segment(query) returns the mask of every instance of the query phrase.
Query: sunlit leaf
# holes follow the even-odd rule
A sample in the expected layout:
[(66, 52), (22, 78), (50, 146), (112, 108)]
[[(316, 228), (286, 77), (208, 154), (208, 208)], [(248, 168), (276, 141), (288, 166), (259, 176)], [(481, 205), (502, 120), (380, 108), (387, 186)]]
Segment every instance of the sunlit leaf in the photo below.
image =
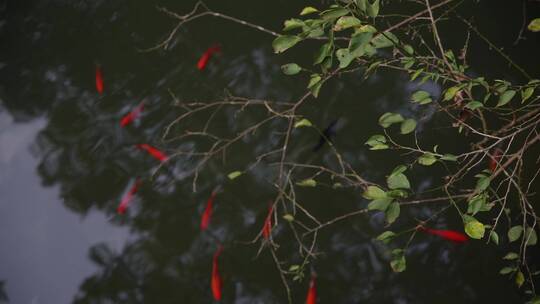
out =
[(389, 147), (386, 143), (387, 141), (385, 137), (385, 136), (376, 134), (378, 135), (375, 135), (371, 136), (365, 144), (369, 145), (371, 147), (370, 150), (381, 150), (389, 148)]
[(483, 208), (486, 203), (486, 199), (485, 195), (476, 195), (469, 200), (467, 213), (474, 215)]
[(283, 65), (281, 67), (282, 72), (287, 75), (294, 75), (299, 73), (302, 69), (300, 66), (295, 63), (291, 63)]
[(540, 30), (540, 18), (536, 18), (532, 20), (527, 27), (530, 31), (537, 32), (539, 32)]
[(322, 79), (320, 75), (316, 74), (312, 74), (310, 78), (310, 80), (308, 84), (308, 88), (309, 88), (314, 97), (318, 97), (318, 94), (320, 89), (322, 85)]
[(435, 163), (437, 160), (436, 156), (433, 154), (428, 152), (426, 153), (425, 153), (421, 156), (418, 159), (418, 163), (425, 166), (429, 166)]
[(513, 242), (517, 240), (521, 237), (521, 235), (523, 232), (523, 227), (519, 225), (515, 226), (514, 226), (509, 229), (508, 234), (509, 242)]
[(361, 23), (359, 19), (355, 17), (351, 16), (342, 16), (337, 20), (335, 25), (334, 27), (334, 31), (339, 31), (347, 29), (353, 27), (361, 25)]
[(386, 198), (386, 192), (380, 188), (376, 186), (368, 186), (366, 190), (364, 191), (363, 196), (365, 198), (371, 200), (383, 198)]
[(452, 99), (456, 94), (457, 92), (461, 90), (461, 86), (456, 86), (448, 88), (446, 91), (445, 91), (443, 99), (444, 101), (448, 101)]
[(481, 192), (485, 191), (489, 186), (491, 180), (489, 176), (481, 176), (477, 181), (475, 189), (476, 191)]
[(372, 201), (368, 204), (368, 210), (375, 210), (386, 211), (388, 207), (393, 200), (393, 198), (385, 197), (386, 198), (382, 198), (376, 199)]
[(242, 175), (242, 172), (240, 171), (234, 171), (232, 172), (227, 175), (230, 180), (232, 180)]
[(302, 40), (300, 37), (296, 36), (287, 35), (283, 35), (278, 37), (272, 42), (272, 45), (275, 53), (281, 53), (290, 48)]
[(313, 13), (318, 12), (318, 10), (316, 8), (309, 6), (304, 8), (303, 9), (300, 13), (301, 16), (307, 15)]
[(316, 187), (317, 183), (314, 179), (305, 179), (307, 180), (303, 180), (296, 183), (296, 185), (303, 187)]
[(396, 190), (391, 190), (386, 192), (387, 196), (395, 198), (407, 198), (408, 196), (408, 195), (407, 191), (400, 189), (394, 189)]
[(311, 127), (312, 125), (312, 124), (309, 120), (304, 118), (298, 121), (294, 124), (294, 128), (305, 127)]
[(522, 91), (521, 90), (522, 102), (523, 103), (531, 97), (534, 92), (535, 87), (529, 87)]
[(385, 33), (381, 33), (373, 38), (371, 42), (375, 48), (384, 48), (393, 46), (399, 43), (399, 39), (393, 34), (389, 32), (383, 32)]
[(505, 274), (508, 274), (513, 272), (517, 269), (510, 267), (505, 267), (503, 268), (498, 272), (503, 275)]
[(485, 230), (485, 226), (480, 222), (473, 218), (465, 221), (465, 231), (469, 237), (470, 237), (474, 239), (480, 239), (484, 237)]
[(284, 219), (289, 222), (295, 221), (294, 220), (294, 216), (290, 214), (285, 214), (283, 215), (283, 219)]
[(393, 257), (391, 263), (390, 261), (390, 265), (391, 267), (394, 272), (402, 272), (406, 270), (406, 260), (403, 252), (402, 251), (399, 253), (393, 253)]
[(340, 68), (346, 68), (352, 61), (355, 57), (350, 54), (349, 49), (343, 48), (342, 49), (338, 49), (336, 52), (336, 56), (340, 64), (339, 65)]
[(408, 134), (414, 131), (416, 127), (417, 124), (415, 120), (413, 119), (407, 119), (403, 121), (401, 125), (401, 134)]
[(305, 24), (303, 23), (305, 22), (299, 19), (293, 18), (284, 21), (284, 26), (283, 31), (289, 31), (294, 29), (303, 27)]
[(353, 35), (349, 43), (349, 52), (352, 53), (357, 54), (358, 50), (364, 51), (365, 46), (368, 45), (368, 44), (371, 39), (373, 35), (373, 33), (369, 32), (361, 32), (361, 33)]

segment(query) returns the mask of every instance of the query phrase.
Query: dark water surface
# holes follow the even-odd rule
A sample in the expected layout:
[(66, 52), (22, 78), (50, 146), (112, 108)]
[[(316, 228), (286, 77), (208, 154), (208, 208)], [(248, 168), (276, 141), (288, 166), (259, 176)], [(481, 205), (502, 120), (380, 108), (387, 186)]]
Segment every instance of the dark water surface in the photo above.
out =
[[(130, 183), (139, 175), (148, 180), (157, 167), (156, 161), (132, 147), (135, 143), (149, 142), (168, 151), (203, 149), (205, 143), (186, 139), (165, 144), (160, 141), (164, 127), (182, 112), (169, 93), (184, 102), (216, 100), (226, 94), (286, 101), (296, 100), (304, 91), (306, 80), (303, 76), (293, 78), (282, 75), (279, 66), (292, 60), (309, 65), (314, 44), (309, 42), (285, 55), (274, 55), (270, 46), (273, 36), (208, 16), (181, 28), (167, 51), (139, 52), (163, 39), (176, 22), (155, 8), (160, 5), (176, 12), (187, 13), (196, 1), (80, 0), (9, 0), (0, 4), (0, 280), (11, 303), (211, 303), (210, 281), (211, 263), (217, 239), (226, 246), (221, 262), (224, 285), (224, 303), (285, 303), (287, 297), (268, 249), (256, 258), (259, 245), (244, 245), (259, 233), (269, 200), (276, 196), (274, 190), (266, 181), (268, 168), (260, 167), (230, 183), (225, 174), (245, 167), (259, 154), (279, 144), (276, 132), (283, 132), (285, 124), (277, 123), (262, 132), (248, 136), (238, 148), (230, 149), (225, 162), (221, 159), (209, 162), (200, 175), (197, 192), (192, 193), (192, 178), (187, 175), (196, 160), (192, 157), (178, 157), (155, 175), (153, 181), (144, 183), (125, 216), (117, 216), (115, 209)], [(409, 247), (407, 272), (394, 274), (388, 265), (388, 250), (372, 239), (385, 229), (382, 215), (353, 217), (321, 232), (317, 249), (324, 253), (312, 264), (318, 275), (319, 303), (522, 303), (524, 298), (508, 278), (498, 275), (504, 250), (475, 241), (461, 247), (426, 237)], [(422, 139), (426, 145), (439, 143), (443, 150), (458, 152), (464, 143), (454, 128), (436, 129), (431, 123), (441, 118), (430, 108), (417, 109), (406, 102), (410, 93), (418, 88), (401, 74), (382, 71), (366, 82), (358, 72), (332, 81), (301, 112), (321, 128), (340, 117), (335, 144), (354, 168), (371, 180), (380, 179), (400, 161), (391, 153), (371, 153), (362, 144), (378, 130), (377, 118), (387, 110), (425, 118), (417, 129), (426, 131)], [(540, 74), (539, 37), (528, 33), (526, 41), (513, 45), (522, 23), (521, 1), (501, 1), (471, 3), (460, 11), (466, 17), (474, 17), (481, 30), (537, 78)], [(206, 2), (212, 9), (279, 31), (285, 19), (295, 16), (304, 5), (322, 5), (312, 1), (285, 1), (238, 0)], [(318, 188), (299, 191), (298, 196), (323, 221), (366, 206), (358, 190)], [(522, 83), (524, 79), (474, 36), (471, 40), (469, 62), (474, 73)], [(292, 157), (327, 164), (334, 162), (326, 148), (312, 154), (317, 133), (294, 134), (290, 149)], [(232, 135), (255, 122), (263, 112), (244, 115), (229, 111), (216, 118), (211, 128)], [(279, 257), (292, 263), (300, 262), (291, 232), (282, 223), (272, 232), (280, 244)], [(200, 215), (212, 189), (221, 184), (224, 190), (217, 197), (210, 232), (199, 232)], [(147, 103), (142, 121), (122, 130), (118, 119), (143, 100)], [(218, 42), (224, 50), (202, 73), (194, 67), (203, 50)], [(411, 227), (414, 218), (426, 218), (436, 210), (430, 206), (406, 209), (396, 227)], [(466, 35), (465, 27), (442, 27), (447, 46), (459, 50)], [(437, 180), (419, 169), (422, 176), (412, 177), (415, 192), (430, 187)], [(307, 280), (291, 284), (294, 303), (303, 303), (307, 287)], [(94, 70), (97, 63), (103, 67), (105, 95), (95, 93)], [(437, 221), (440, 227), (460, 228), (456, 214), (450, 213), (450, 219)], [(441, 90), (440, 85), (427, 83), (422, 86), (437, 96)], [(195, 120), (181, 127), (196, 130), (207, 122)], [(531, 12), (539, 11), (537, 4), (531, 4)], [(398, 2), (392, 11), (400, 12)]]

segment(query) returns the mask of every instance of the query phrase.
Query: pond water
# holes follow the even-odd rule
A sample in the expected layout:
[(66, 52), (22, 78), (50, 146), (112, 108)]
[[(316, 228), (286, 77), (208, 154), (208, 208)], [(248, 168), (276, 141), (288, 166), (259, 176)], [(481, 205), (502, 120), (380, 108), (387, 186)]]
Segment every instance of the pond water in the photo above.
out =
[[(157, 7), (187, 14), (196, 1), (12, 0), (0, 5), (0, 223), (0, 287), (12, 303), (212, 303), (210, 280), (213, 255), (219, 242), (226, 248), (219, 260), (224, 283), (223, 303), (286, 303), (286, 294), (269, 249), (258, 254), (260, 243), (248, 244), (260, 231), (269, 201), (277, 195), (267, 178), (273, 172), (272, 166), (259, 166), (232, 182), (227, 179), (228, 172), (245, 169), (259, 155), (276, 147), (286, 125), (280, 121), (244, 138), (239, 146), (206, 164), (198, 178), (197, 191), (193, 193), (191, 172), (198, 158), (180, 155), (160, 168), (157, 161), (133, 147), (136, 143), (148, 143), (162, 148), (167, 153), (206, 149), (207, 142), (188, 138), (162, 143), (163, 129), (184, 111), (176, 102), (215, 101), (230, 95), (293, 102), (305, 92), (306, 77), (287, 77), (280, 72), (280, 65), (294, 61), (308, 65), (316, 43), (309, 42), (283, 56), (272, 54), (271, 35), (214, 17), (201, 18), (181, 28), (166, 50), (141, 52), (161, 41), (177, 23)], [(319, 303), (522, 303), (525, 298), (509, 278), (498, 275), (504, 249), (474, 241), (461, 246), (427, 237), (414, 241), (407, 253), (407, 272), (394, 274), (388, 264), (388, 249), (372, 239), (385, 229), (383, 215), (360, 215), (340, 222), (320, 232), (316, 250), (321, 253), (310, 267), (317, 272)], [(433, 128), (431, 122), (441, 118), (431, 109), (413, 108), (406, 100), (419, 87), (397, 72), (380, 72), (365, 82), (359, 72), (333, 80), (300, 111), (320, 128), (339, 118), (334, 144), (357, 171), (370, 180), (382, 179), (400, 160), (391, 153), (373, 153), (364, 147), (365, 139), (379, 131), (376, 120), (383, 112), (394, 111), (423, 118), (418, 128), (425, 146), (439, 143), (443, 149), (458, 151), (465, 142), (454, 128)], [(482, 1), (459, 8), (466, 18), (473, 16), (480, 29), (534, 76), (540, 75), (539, 36), (528, 35), (526, 40), (513, 45), (522, 24), (522, 4), (516, 1)], [(305, 5), (323, 5), (312, 1), (215, 1), (206, 2), (212, 9), (280, 32), (283, 20), (296, 16)], [(367, 205), (358, 189), (319, 187), (299, 190), (296, 196), (323, 222)], [(469, 63), (476, 74), (520, 82), (525, 80), (474, 36), (470, 43)], [(311, 163), (335, 163), (327, 146), (313, 153), (318, 136), (317, 132), (294, 132), (290, 147), (291, 159), (309, 159)], [(212, 121), (208, 130), (230, 136), (255, 123), (265, 113), (258, 111), (243, 113), (226, 109)], [(292, 264), (300, 262), (296, 241), (282, 220), (272, 233), (281, 246), (276, 251), (282, 261)], [(417, 218), (427, 218), (443, 205), (408, 208), (396, 227), (411, 227)], [(216, 199), (209, 231), (199, 232), (200, 217), (210, 193), (219, 185), (221, 189)], [(125, 215), (116, 214), (118, 203), (138, 176), (145, 180)], [(465, 27), (442, 27), (448, 47), (460, 48), (466, 35)], [(417, 191), (430, 187), (441, 172), (419, 171), (411, 179)], [(218, 42), (223, 49), (202, 72), (195, 67), (201, 53)], [(120, 118), (144, 100), (145, 108), (141, 119), (126, 128), (119, 127)], [(294, 303), (303, 303), (309, 279), (290, 283)], [(102, 66), (105, 94), (96, 94), (94, 76), (96, 65)], [(461, 228), (453, 213), (436, 221), (439, 227)], [(178, 127), (193, 131), (202, 128), (207, 121), (202, 116)], [(428, 83), (421, 86), (436, 96), (442, 91), (438, 84)], [(398, 3), (388, 11), (403, 13)]]

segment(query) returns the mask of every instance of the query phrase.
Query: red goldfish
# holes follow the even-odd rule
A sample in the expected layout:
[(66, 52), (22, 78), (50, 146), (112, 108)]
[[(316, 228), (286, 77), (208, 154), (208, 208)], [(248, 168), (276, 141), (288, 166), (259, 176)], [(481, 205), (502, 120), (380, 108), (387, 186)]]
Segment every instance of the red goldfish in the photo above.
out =
[(213, 202), (217, 194), (217, 190), (213, 190), (211, 194), (210, 198), (208, 199), (206, 207), (202, 215), (200, 227), (201, 231), (203, 231), (207, 229), (209, 225), (212, 213), (213, 206)]
[(137, 192), (142, 182), (141, 182), (140, 178), (137, 178), (135, 182), (130, 189), (123, 197), (120, 204), (117, 209), (117, 213), (122, 215), (123, 214), (124, 214), (130, 202), (133, 198), (133, 197)]
[(166, 155), (161, 151), (147, 144), (137, 144), (136, 147), (147, 152), (152, 156), (158, 160), (162, 162), (165, 162), (168, 158), (168, 156)]
[(272, 225), (273, 205), (270, 203), (268, 214), (265, 219), (262, 232), (263, 237), (267, 240), (268, 240), (271, 234)]
[(212, 269), (211, 280), (211, 286), (213, 297), (216, 301), (220, 301), (222, 297), (222, 279), (219, 272), (218, 265), (218, 259), (224, 248), (220, 245), (213, 257)]
[(316, 284), (316, 277), (313, 273), (309, 284), (309, 286), (308, 293), (306, 299), (306, 304), (315, 304), (317, 299)]
[(502, 156), (502, 150), (498, 148), (496, 148), (492, 155), (491, 155), (489, 164), (489, 168), (492, 173), (495, 172), (495, 171)]
[(96, 67), (95, 76), (96, 85), (96, 89), (99, 94), (102, 94), (104, 90), (103, 80), (101, 68), (98, 64)]
[(419, 230), (425, 232), (429, 234), (435, 235), (447, 240), (457, 243), (463, 243), (467, 241), (468, 241), (468, 237), (464, 234), (456, 231), (448, 230), (442, 230), (434, 229), (423, 227), (419, 227)]
[(221, 48), (218, 44), (207, 49), (200, 58), (197, 64), (197, 67), (199, 70), (203, 70), (206, 66), (208, 62), (213, 55), (213, 54), (218, 53), (221, 51)]
[(135, 120), (139, 117), (144, 107), (144, 103), (142, 102), (130, 112), (124, 116), (121, 120), (120, 125), (123, 127), (127, 126), (129, 124)]

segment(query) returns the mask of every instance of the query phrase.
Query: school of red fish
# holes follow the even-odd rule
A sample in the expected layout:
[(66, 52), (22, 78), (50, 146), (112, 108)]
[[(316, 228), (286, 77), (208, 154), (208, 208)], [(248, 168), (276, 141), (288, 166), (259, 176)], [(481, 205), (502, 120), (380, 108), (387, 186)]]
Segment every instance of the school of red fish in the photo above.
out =
[[(221, 301), (223, 284), (219, 269), (218, 260), (224, 249), (222, 245), (218, 243), (218, 248), (213, 256), (212, 263), (211, 281), (210, 283), (212, 295), (215, 301)], [(456, 231), (432, 229), (420, 225), (417, 230), (430, 234), (455, 243), (463, 243), (469, 240), (465, 234)], [(117, 208), (117, 212), (120, 216), (125, 214), (130, 203), (134, 198), (142, 184), (142, 181), (138, 176), (122, 197), (120, 203)], [(215, 199), (219, 191), (217, 189), (212, 191), (201, 216), (200, 228), (201, 232), (207, 230), (210, 224)], [(140, 118), (144, 109), (144, 103), (143, 101), (128, 113), (123, 116), (120, 121), (120, 125), (123, 129)], [(265, 241), (270, 241), (273, 224), (274, 206), (270, 201), (267, 215), (264, 220), (261, 234)], [(160, 162), (165, 163), (169, 158), (164, 152), (146, 143), (134, 145), (138, 149), (144, 151)], [(199, 70), (204, 70), (212, 57), (216, 54), (221, 52), (221, 46), (216, 44), (205, 51), (201, 56), (196, 65)], [(312, 272), (305, 303), (308, 304), (315, 304), (317, 301), (316, 278), (316, 274)], [(102, 96), (104, 93), (104, 81), (101, 65), (96, 65), (95, 76), (95, 83), (97, 92)], [(489, 158), (489, 168), (492, 173), (496, 170), (502, 155), (501, 149), (495, 149), (493, 153)], [(459, 116), (459, 120), (465, 120), (468, 113), (462, 112)]]

